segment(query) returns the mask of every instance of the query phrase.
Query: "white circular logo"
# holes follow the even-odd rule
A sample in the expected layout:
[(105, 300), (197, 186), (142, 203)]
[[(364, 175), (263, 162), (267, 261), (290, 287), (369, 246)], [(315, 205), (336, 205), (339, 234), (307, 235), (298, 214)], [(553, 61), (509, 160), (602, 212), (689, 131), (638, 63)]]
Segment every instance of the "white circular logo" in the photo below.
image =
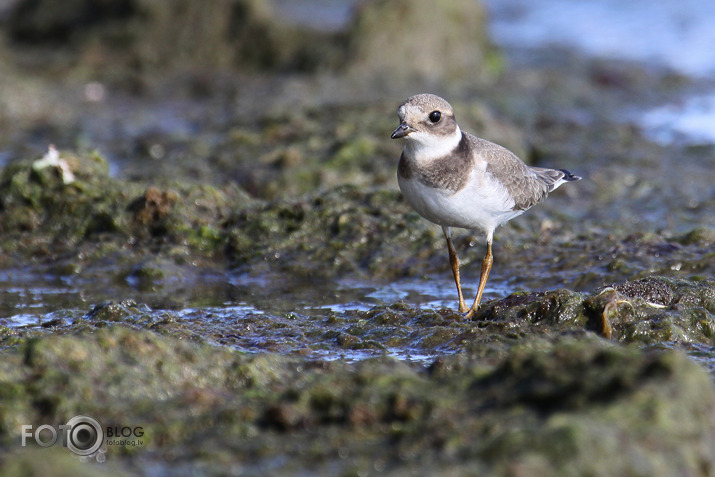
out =
[(70, 419), (67, 423), (69, 430), (67, 438), (67, 447), (76, 454), (82, 456), (89, 456), (99, 450), (102, 445), (104, 438), (104, 434), (101, 426), (98, 421), (91, 417), (78, 415)]

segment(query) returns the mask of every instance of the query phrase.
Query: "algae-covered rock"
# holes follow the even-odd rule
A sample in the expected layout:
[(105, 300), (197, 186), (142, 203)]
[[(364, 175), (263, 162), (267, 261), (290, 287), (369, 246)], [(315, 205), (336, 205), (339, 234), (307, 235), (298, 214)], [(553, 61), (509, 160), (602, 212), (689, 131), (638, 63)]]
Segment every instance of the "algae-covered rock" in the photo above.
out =
[[(484, 393), (483, 399), (497, 407), (514, 406), (501, 423), (516, 419), (525, 424), (521, 431), (508, 430), (486, 446), (493, 459), (499, 463), (497, 475), (508, 475), (515, 464), (524, 469), (526, 475), (534, 475), (546, 470), (547, 474), (566, 475), (570, 473), (600, 475), (669, 475), (673, 473), (699, 473), (691, 465), (709, 467), (713, 455), (712, 408), (712, 383), (699, 382), (699, 370), (692, 374), (683, 371), (691, 365), (681, 354), (645, 354), (633, 348), (615, 348), (590, 345), (582, 341), (567, 341), (546, 352), (538, 347), (515, 348), (494, 372), (481, 381), (482, 388), (476, 387), (473, 391)], [(679, 445), (679, 441), (693, 434), (693, 425), (700, 427), (688, 416), (692, 411), (706, 414), (704, 425), (711, 430), (694, 431), (704, 438), (692, 447)], [(660, 397), (660, 392), (679, 394), (678, 403)], [(631, 437), (620, 439), (623, 434), (650, 436), (643, 440)], [(643, 424), (661, 429), (653, 434), (643, 428)], [(540, 413), (541, 419), (532, 422), (530, 412)], [(680, 393), (675, 388), (683, 384), (690, 389)], [(490, 396), (490, 386), (500, 389), (496, 395)], [(708, 397), (702, 401), (696, 395), (703, 391)]]
[(435, 82), (453, 80), (467, 80), (471, 83), (483, 81), (496, 72), (497, 56), (487, 38), (487, 25), (484, 5), (480, 1), (466, 0), (443, 2), (427, 0), (374, 0), (361, 2), (349, 31), (350, 67), (353, 74), (375, 76), (393, 84), (413, 84), (419, 81)]
[(657, 276), (651, 276), (639, 280), (622, 282), (609, 287), (597, 289), (590, 295), (561, 290), (537, 293), (515, 293), (503, 299), (485, 303), (473, 319), (487, 328), (503, 328), (513, 334), (527, 334), (536, 331), (551, 333), (572, 330), (589, 330), (613, 340), (629, 343), (653, 344), (667, 342), (684, 344), (695, 343), (706, 345), (715, 345), (715, 284), (712, 279), (700, 281), (690, 281)]
[[(229, 185), (222, 189), (198, 185), (178, 185), (177, 190), (115, 179), (109, 176), (107, 162), (97, 154), (73, 154), (51, 149), (42, 159), (14, 162), (4, 168), (0, 177), (0, 230), (3, 238), (2, 249), (6, 255), (41, 257), (58, 261), (78, 252), (87, 260), (142, 254), (143, 247), (164, 252), (168, 257), (186, 261), (187, 250), (207, 259), (222, 252), (222, 222), (232, 209), (240, 208), (252, 202), (243, 191)], [(69, 265), (64, 269), (77, 268)]]
[(697, 227), (679, 238), (679, 242), (685, 245), (696, 244), (704, 246), (712, 246), (715, 242), (715, 229), (706, 227)]
[(104, 303), (94, 306), (92, 310), (83, 318), (94, 321), (110, 321), (115, 322), (120, 321), (128, 317), (150, 311), (148, 307), (139, 305), (133, 300), (125, 300), (119, 303)]
[[(491, 363), (458, 356), (440, 358), (428, 369), (385, 358), (351, 364), (343, 362), (314, 362), (266, 354), (251, 357), (212, 346), (195, 344), (117, 326), (72, 336), (49, 336), (29, 341), (23, 349), (6, 354), (0, 365), (2, 404), (0, 408), (0, 443), (14, 441), (19, 424), (63, 423), (76, 414), (92, 415), (104, 426), (142, 426), (142, 446), (106, 446), (106, 461), (129, 468), (151, 462), (153, 470), (203, 469), (203, 473), (220, 473), (237, 464), (250, 473), (271, 465), (274, 472), (325, 475), (378, 468), (388, 473), (409, 470), (434, 474), (469, 469), (492, 475), (511, 475), (515, 467), (529, 474), (659, 475), (694, 474), (715, 464), (715, 391), (706, 372), (677, 351), (644, 352), (632, 347), (618, 347), (597, 339), (527, 340)], [(19, 450), (5, 465), (17, 466), (23, 452)], [(57, 458), (48, 450), (46, 458)]]
[[(0, 214), (2, 218), (0, 229), (3, 233), (3, 248), (6, 253), (25, 248), (42, 253), (38, 249), (52, 245), (59, 250), (76, 247), (79, 242), (89, 236), (116, 232), (119, 228), (121, 201), (132, 190), (122, 189), (108, 177), (108, 166), (105, 160), (97, 154), (81, 155), (59, 153), (51, 147), (44, 157), (31, 162), (14, 162), (4, 169), (0, 178)], [(30, 233), (30, 241), (24, 241), (19, 238)]]
[(306, 276), (320, 277), (333, 276), (339, 272), (361, 274), (366, 272), (377, 277), (386, 277), (417, 273), (429, 260), (420, 263), (420, 258), (427, 259), (443, 240), (414, 214), (410, 213), (398, 192), (383, 190), (361, 191), (357, 188), (345, 186), (306, 199), (274, 202), (238, 211), (227, 224), (229, 257), (239, 266), (251, 265)]
[(715, 289), (712, 278), (696, 282), (656, 276), (652, 276), (641, 279), (612, 285), (615, 290), (629, 298), (640, 298), (656, 307), (660, 306), (667, 307), (678, 304), (682, 307), (702, 307), (711, 313), (715, 313)]
[(603, 313), (607, 315), (621, 340), (649, 344), (669, 342), (682, 344), (697, 343), (710, 345), (715, 344), (715, 282), (712, 278), (697, 282), (654, 276), (631, 282), (615, 284), (611, 290), (607, 289), (600, 293), (604, 295), (611, 294)]

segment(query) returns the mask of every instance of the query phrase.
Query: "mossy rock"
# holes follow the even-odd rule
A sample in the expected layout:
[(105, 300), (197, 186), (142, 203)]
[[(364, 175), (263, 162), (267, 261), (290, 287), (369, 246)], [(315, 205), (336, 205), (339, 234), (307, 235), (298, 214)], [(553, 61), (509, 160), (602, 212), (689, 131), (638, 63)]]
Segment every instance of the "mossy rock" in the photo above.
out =
[[(210, 258), (223, 254), (224, 241), (223, 222), (232, 210), (243, 208), (252, 202), (243, 191), (231, 185), (220, 189), (209, 186), (177, 184), (177, 188), (148, 185), (115, 179), (109, 176), (107, 162), (98, 154), (76, 154), (60, 152), (56, 163), (47, 164), (44, 158), (32, 161), (18, 161), (6, 166), (0, 178), (0, 229), (3, 233), (3, 250), (8, 254), (50, 257), (55, 260), (80, 251), (86, 257), (103, 258), (107, 256), (130, 255), (143, 246), (155, 251), (160, 250), (170, 257), (186, 257), (185, 247), (199, 257)], [(127, 242), (135, 247), (127, 249)]]
[(387, 83), (413, 84), (419, 82), (437, 83), (458, 80), (467, 80), (471, 83), (487, 80), (498, 72), (498, 55), (488, 40), (485, 6), (480, 2), (469, 0), (438, 2), (427, 0), (372, 0), (361, 3), (349, 29), (350, 67), (351, 74), (381, 78)]
[[(149, 461), (162, 470), (202, 468), (204, 472), (219, 473), (233, 465), (258, 469), (270, 462), (276, 472), (333, 475), (337, 471), (373, 468), (376, 461), (383, 470), (441, 473), (462, 469), (479, 469), (481, 474), (506, 475), (516, 466), (531, 474), (657, 475), (694, 474), (715, 465), (715, 395), (709, 374), (677, 351), (644, 352), (636, 348), (616, 346), (597, 338), (529, 339), (493, 362), (455, 356), (439, 358), (427, 369), (385, 357), (356, 363), (309, 361), (266, 353), (252, 357), (213, 346), (195, 344), (145, 331), (116, 326), (70, 336), (47, 336), (29, 341), (24, 348), (5, 354), (0, 366), (3, 399), (0, 408), (0, 442), (15, 441), (17, 425), (64, 422), (76, 414), (92, 415), (104, 425), (141, 425), (146, 433), (143, 448), (113, 447), (106, 452), (114, 464), (128, 467)], [(5, 456), (4, 468), (12, 467), (23, 455)], [(47, 450), (46, 458), (62, 458)], [(343, 459), (344, 450), (349, 448), (350, 460)]]

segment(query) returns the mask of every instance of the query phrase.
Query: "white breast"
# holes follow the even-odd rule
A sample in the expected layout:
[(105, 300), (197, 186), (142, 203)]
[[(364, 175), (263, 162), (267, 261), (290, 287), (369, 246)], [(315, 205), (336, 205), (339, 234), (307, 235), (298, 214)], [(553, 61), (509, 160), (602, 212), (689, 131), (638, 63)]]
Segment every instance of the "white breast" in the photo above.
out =
[(399, 186), (408, 203), (422, 216), (433, 223), (447, 227), (456, 227), (479, 231), (491, 238), (495, 228), (523, 212), (512, 210), (514, 206), (514, 201), (508, 193), (504, 186), (482, 170), (474, 169), (466, 186), (455, 193), (451, 193), (424, 185), (414, 176), (407, 180), (398, 176)]

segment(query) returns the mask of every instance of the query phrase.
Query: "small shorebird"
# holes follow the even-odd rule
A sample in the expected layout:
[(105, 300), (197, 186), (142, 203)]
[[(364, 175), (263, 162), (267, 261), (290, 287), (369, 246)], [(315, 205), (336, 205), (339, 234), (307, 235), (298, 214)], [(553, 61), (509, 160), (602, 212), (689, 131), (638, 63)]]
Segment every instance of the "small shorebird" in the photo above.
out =
[[(458, 294), (460, 312), (471, 318), (479, 307), (486, 282), (493, 264), (492, 243), (495, 229), (545, 199), (547, 194), (564, 183), (581, 179), (568, 171), (526, 166), (515, 154), (501, 146), (461, 131), (456, 121), (451, 105), (440, 97), (430, 94), (419, 94), (409, 98), (399, 106), (398, 113), (400, 124), (391, 135), (392, 139), (405, 138), (405, 145), (398, 164), (398, 184), (407, 202), (424, 218), (442, 227), (447, 243), (450, 262)], [(482, 265), (477, 295), (471, 308), (467, 308), (463, 298), (460, 281), (459, 260), (452, 241), (451, 227), (470, 229), (485, 235), (487, 250)]]

